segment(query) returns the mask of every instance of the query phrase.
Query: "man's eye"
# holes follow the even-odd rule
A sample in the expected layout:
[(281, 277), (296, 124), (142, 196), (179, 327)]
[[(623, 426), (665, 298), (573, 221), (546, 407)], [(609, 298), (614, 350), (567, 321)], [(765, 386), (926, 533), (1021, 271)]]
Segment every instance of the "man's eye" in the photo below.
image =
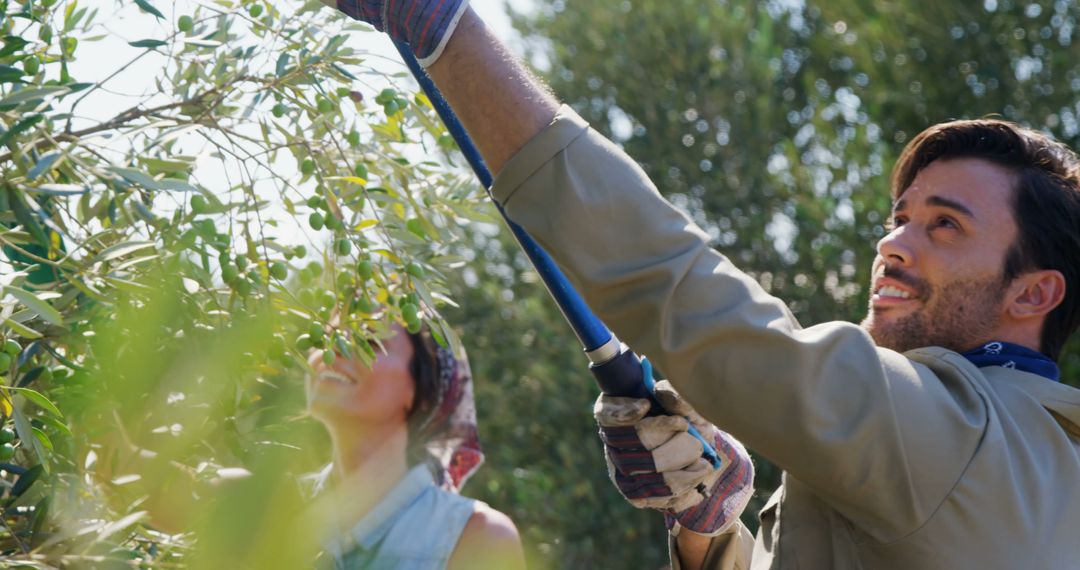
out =
[(906, 216), (894, 216), (889, 220), (888, 225), (890, 230), (895, 229), (906, 224), (908, 220)]
[(937, 219), (934, 226), (956, 229), (959, 227), (954, 220), (948, 217), (943, 216)]

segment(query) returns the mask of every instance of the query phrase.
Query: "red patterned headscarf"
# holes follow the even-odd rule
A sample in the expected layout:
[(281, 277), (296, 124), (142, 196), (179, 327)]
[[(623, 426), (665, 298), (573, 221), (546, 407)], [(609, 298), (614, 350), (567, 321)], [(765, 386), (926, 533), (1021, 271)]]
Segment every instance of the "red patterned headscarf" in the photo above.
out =
[(424, 398), (429, 404), (422, 410), (414, 411), (425, 416), (414, 419), (409, 437), (417, 445), (422, 444), (425, 450), (434, 458), (442, 473), (436, 473), (436, 480), (447, 490), (457, 492), (482, 463), (484, 458), (478, 437), (475, 405), (470, 371), (464, 352), (459, 358), (449, 349), (438, 346), (435, 351), (436, 376), (435, 394)]

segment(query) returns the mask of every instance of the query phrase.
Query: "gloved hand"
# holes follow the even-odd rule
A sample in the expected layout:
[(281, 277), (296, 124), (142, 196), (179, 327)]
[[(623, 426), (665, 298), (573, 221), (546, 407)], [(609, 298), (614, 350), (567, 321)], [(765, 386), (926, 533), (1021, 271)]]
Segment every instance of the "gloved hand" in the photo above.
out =
[(424, 67), (428, 67), (439, 57), (468, 5), (468, 0), (321, 0), (323, 4), (336, 8), (352, 18), (371, 24), (378, 30), (385, 32), (394, 39), (408, 43), (417, 59)]
[[(664, 512), (668, 529), (675, 532), (681, 527), (703, 535), (717, 535), (727, 529), (742, 513), (753, 492), (753, 466), (748, 454), (740, 443), (705, 420), (682, 398), (667, 380), (657, 382), (654, 395), (667, 415), (646, 416), (651, 406), (650, 400), (601, 395), (594, 405), (594, 417), (599, 425), (611, 480), (627, 500), (637, 508), (651, 508)], [(702, 457), (702, 444), (687, 432), (691, 424), (708, 440), (713, 441), (722, 465), (718, 468)]]

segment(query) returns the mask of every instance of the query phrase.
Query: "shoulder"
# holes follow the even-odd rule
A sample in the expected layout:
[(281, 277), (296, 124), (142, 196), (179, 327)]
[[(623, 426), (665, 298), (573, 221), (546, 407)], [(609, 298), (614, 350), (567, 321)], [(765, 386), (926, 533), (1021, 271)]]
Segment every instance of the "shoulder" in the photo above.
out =
[(474, 511), (464, 528), (447, 566), (448, 570), (480, 568), (479, 569), (493, 568), (513, 570), (525, 568), (523, 551), (520, 536), (512, 520), (505, 514), (483, 503), (477, 500)]

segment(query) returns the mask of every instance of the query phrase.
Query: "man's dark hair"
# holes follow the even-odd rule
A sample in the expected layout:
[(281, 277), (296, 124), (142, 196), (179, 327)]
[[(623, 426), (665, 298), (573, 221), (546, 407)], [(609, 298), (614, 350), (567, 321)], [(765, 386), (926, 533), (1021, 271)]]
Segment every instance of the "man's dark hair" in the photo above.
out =
[(1061, 271), (1065, 279), (1066, 289), (1062, 303), (1048, 314), (1042, 329), (1040, 351), (1056, 360), (1069, 336), (1080, 326), (1080, 159), (1073, 151), (1043, 134), (1006, 121), (984, 119), (953, 121), (932, 126), (915, 137), (906, 147), (893, 170), (892, 193), (894, 201), (908, 188), (921, 170), (936, 160), (954, 158), (979, 158), (1004, 167), (1013, 174), (1015, 182), (1012, 197), (1012, 212), (1018, 228), (1018, 238), (1007, 253), (1002, 274), (1006, 283), (1025, 272), (1046, 269)]

